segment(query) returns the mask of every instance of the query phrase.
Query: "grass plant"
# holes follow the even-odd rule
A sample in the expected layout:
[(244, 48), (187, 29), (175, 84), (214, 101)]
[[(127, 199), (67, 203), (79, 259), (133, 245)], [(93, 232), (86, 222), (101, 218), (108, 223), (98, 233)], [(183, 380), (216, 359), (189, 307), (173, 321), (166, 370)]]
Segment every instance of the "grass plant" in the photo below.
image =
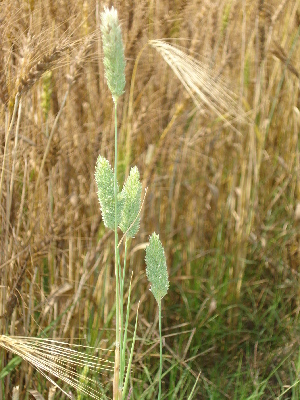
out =
[[(125, 251), (124, 260), (126, 260), (128, 239), (136, 236), (140, 225), (141, 197), (142, 185), (140, 181), (140, 175), (136, 166), (132, 168), (121, 192), (120, 193), (117, 179), (118, 161), (117, 106), (119, 97), (123, 94), (125, 85), (125, 59), (120, 25), (117, 12), (113, 7), (104, 11), (101, 16), (101, 27), (103, 47), (105, 74), (108, 86), (111, 92), (114, 103), (115, 149), (114, 171), (112, 171), (108, 161), (101, 156), (98, 157), (95, 176), (98, 188), (98, 196), (103, 216), (104, 224), (115, 232), (115, 257), (116, 299), (116, 338), (114, 372), (113, 393), (113, 400), (125, 399), (133, 354), (137, 324), (137, 320), (125, 379), (125, 348), (127, 344), (127, 333), (128, 321), (124, 324), (123, 312), (124, 302), (123, 298), (124, 290), (126, 261), (122, 271), (120, 265), (118, 230), (118, 225), (125, 236)], [(164, 251), (158, 236), (154, 233), (150, 238), (146, 253), (147, 275), (151, 285), (151, 290), (159, 306), (160, 363), (158, 400), (161, 399), (162, 361), (161, 305), (162, 298), (166, 295), (169, 285)], [(129, 312), (130, 300), (129, 295), (127, 309)]]
[[(66, 399), (67, 395), (86, 400), (92, 396), (73, 387), (96, 390), (95, 398), (113, 398), (116, 335), (119, 331), (119, 380), (114, 396), (150, 400), (159, 396), (163, 399), (299, 399), (299, 203), (299, 35), (300, 1), (275, 0), (271, 2), (243, 0), (151, 2), (145, 0), (117, 3), (125, 55), (126, 91), (122, 84), (109, 88), (105, 76), (101, 13), (106, 3), (101, 1), (3, 0), (0, 6), (0, 243), (0, 400), (37, 398)], [(149, 291), (145, 271), (145, 254), (152, 232), (159, 232), (169, 272), (170, 290), (161, 303), (161, 313), (157, 311), (157, 301)], [(74, 370), (67, 358), (70, 349), (76, 360), (99, 360), (99, 347), (110, 362), (110, 370), (100, 372), (80, 362)], [(95, 164), (105, 169), (110, 193), (103, 193), (103, 210), (99, 213), (99, 187), (94, 178)], [(116, 91), (117, 106), (113, 111), (110, 90)], [(115, 191), (115, 176), (120, 185)], [(63, 391), (53, 388), (55, 382)]]

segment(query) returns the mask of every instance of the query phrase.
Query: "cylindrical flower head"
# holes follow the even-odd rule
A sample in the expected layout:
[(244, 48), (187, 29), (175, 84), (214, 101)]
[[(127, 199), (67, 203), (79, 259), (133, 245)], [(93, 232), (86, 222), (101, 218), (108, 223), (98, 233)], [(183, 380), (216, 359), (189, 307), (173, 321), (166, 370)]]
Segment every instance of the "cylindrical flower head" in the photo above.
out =
[(124, 93), (125, 81), (125, 59), (120, 24), (118, 18), (117, 10), (113, 7), (110, 9), (105, 8), (101, 15), (101, 29), (103, 46), (104, 58), (105, 76), (107, 80), (108, 86), (111, 92), (114, 102)]
[[(98, 189), (97, 193), (101, 209), (103, 221), (105, 226), (115, 231), (115, 210), (114, 187), (114, 174), (108, 160), (101, 156), (99, 156), (97, 160), (95, 174), (95, 178), (97, 185)], [(121, 219), (122, 205), (122, 201), (118, 192), (117, 213), (117, 223), (119, 224)], [(119, 187), (116, 189), (119, 191)]]
[(140, 181), (140, 176), (137, 166), (130, 169), (130, 173), (123, 187), (121, 194), (124, 203), (122, 211), (122, 216), (121, 220), (120, 227), (123, 233), (126, 233), (127, 237), (134, 237), (138, 231), (140, 223), (140, 219), (139, 215), (141, 204), (141, 197), (142, 185)]
[(146, 249), (146, 255), (145, 259), (146, 263), (146, 272), (148, 279), (151, 284), (151, 290), (156, 300), (159, 304), (161, 300), (167, 293), (169, 286), (168, 274), (167, 269), (166, 260), (164, 250), (158, 235), (154, 232), (150, 237), (148, 246)]

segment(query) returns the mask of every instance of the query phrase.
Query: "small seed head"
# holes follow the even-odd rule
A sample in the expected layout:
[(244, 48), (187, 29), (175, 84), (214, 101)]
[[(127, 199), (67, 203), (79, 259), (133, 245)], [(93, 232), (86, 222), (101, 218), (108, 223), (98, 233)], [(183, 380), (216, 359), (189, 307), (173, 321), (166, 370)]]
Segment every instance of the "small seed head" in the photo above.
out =
[(123, 43), (122, 41), (121, 28), (118, 17), (117, 10), (113, 7), (110, 9), (105, 8), (101, 15), (101, 29), (103, 46), (105, 75), (109, 89), (111, 91), (114, 102), (124, 93), (125, 83), (125, 60)]
[[(100, 206), (104, 223), (105, 226), (115, 231), (115, 210), (114, 187), (114, 174), (112, 169), (108, 160), (101, 156), (99, 156), (97, 160), (95, 174), (95, 178), (97, 185), (98, 190), (97, 193)], [(117, 223), (119, 224), (121, 219), (121, 215), (123, 204), (120, 193), (118, 193), (117, 212)], [(118, 192), (119, 192), (119, 187), (117, 187)]]
[(169, 284), (167, 268), (165, 255), (163, 247), (158, 235), (154, 232), (150, 237), (148, 246), (146, 249), (146, 255), (145, 259), (146, 263), (146, 272), (148, 279), (151, 284), (151, 290), (158, 304), (160, 304), (161, 299), (166, 295), (169, 287)]
[(126, 233), (126, 237), (134, 237), (138, 231), (140, 223), (140, 219), (139, 215), (141, 204), (141, 199), (142, 185), (140, 181), (140, 176), (137, 166), (130, 169), (130, 173), (122, 189), (121, 196), (124, 202), (122, 210), (122, 217), (120, 227), (123, 233)]

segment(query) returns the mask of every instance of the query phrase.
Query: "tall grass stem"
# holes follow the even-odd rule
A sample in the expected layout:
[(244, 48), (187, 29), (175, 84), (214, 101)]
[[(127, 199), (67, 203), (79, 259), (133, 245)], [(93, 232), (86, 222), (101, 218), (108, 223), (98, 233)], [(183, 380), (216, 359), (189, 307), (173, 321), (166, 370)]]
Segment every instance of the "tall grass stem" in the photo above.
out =
[(113, 396), (113, 400), (119, 400), (119, 377), (120, 355), (120, 329), (119, 325), (120, 319), (120, 315), (119, 276), (118, 253), (118, 235), (117, 230), (118, 226), (117, 215), (117, 179), (117, 103), (116, 99), (114, 103), (115, 119), (115, 155), (114, 178), (114, 184), (115, 218), (115, 266), (116, 288), (116, 341), (115, 360), (114, 373)]
[(160, 345), (160, 361), (159, 378), (159, 389), (158, 400), (161, 400), (161, 389), (162, 371), (162, 337), (161, 320), (161, 299), (158, 304), (159, 310), (159, 327)]
[[(122, 307), (121, 305), (120, 310), (121, 314), (120, 339), (120, 382), (123, 382), (124, 378), (125, 366), (125, 352), (126, 348), (127, 336), (128, 317), (126, 314), (126, 323), (124, 328), (124, 318), (123, 305), (124, 293), (125, 271), (126, 267), (127, 247), (127, 243), (128, 241), (126, 237), (125, 244), (124, 261), (123, 272), (121, 276), (120, 274), (120, 295)], [(130, 303), (130, 289), (129, 291), (127, 309), (129, 309)], [(131, 284), (130, 287), (131, 289)]]

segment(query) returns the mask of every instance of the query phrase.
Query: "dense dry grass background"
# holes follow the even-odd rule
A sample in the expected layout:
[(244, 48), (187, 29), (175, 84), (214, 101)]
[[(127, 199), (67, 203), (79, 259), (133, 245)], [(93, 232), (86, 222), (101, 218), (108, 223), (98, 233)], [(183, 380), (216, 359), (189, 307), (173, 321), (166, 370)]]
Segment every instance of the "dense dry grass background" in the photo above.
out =
[[(173, 366), (164, 379), (164, 388), (171, 391), (169, 398), (186, 398), (183, 389), (189, 390), (201, 370), (196, 399), (230, 399), (259, 398), (272, 399), (287, 391), (281, 398), (296, 398), (299, 374), (300, 240), (299, 134), (300, 0), (199, 0), (157, 1), (1, 0), (0, 5), (0, 119), (1, 202), (0, 301), (0, 334), (78, 339), (83, 338), (91, 345), (98, 345), (100, 339), (112, 343), (114, 291), (113, 256), (113, 236), (105, 231), (98, 206), (94, 178), (95, 161), (99, 153), (113, 161), (113, 118), (111, 98), (104, 80), (98, 15), (105, 5), (114, 5), (118, 10), (122, 24), (126, 58), (126, 93), (119, 102), (120, 182), (126, 176), (131, 165), (138, 165), (144, 185), (149, 187), (143, 211), (140, 233), (132, 243), (129, 268), (133, 271), (133, 322), (137, 301), (141, 299), (139, 329), (132, 383), (136, 399), (151, 385), (145, 376), (155, 374), (158, 368), (157, 325), (154, 302), (149, 293), (144, 270), (144, 247), (152, 230), (158, 231), (165, 246), (171, 281), (171, 288), (163, 310), (166, 341), (164, 371)], [(247, 122), (233, 122), (234, 130), (205, 106), (197, 107), (161, 56), (146, 42), (164, 37), (208, 66), (213, 76), (222, 78), (236, 95), (236, 101), (248, 114)], [(14, 386), (19, 384), (24, 398), (27, 389), (37, 389), (46, 394), (48, 385), (25, 363), (21, 363), (1, 383), (0, 399), (9, 399)], [(13, 355), (0, 351), (1, 368), (5, 367)], [(19, 104), (13, 126), (9, 128), (16, 100)], [(155, 393), (148, 391), (148, 399)]]

